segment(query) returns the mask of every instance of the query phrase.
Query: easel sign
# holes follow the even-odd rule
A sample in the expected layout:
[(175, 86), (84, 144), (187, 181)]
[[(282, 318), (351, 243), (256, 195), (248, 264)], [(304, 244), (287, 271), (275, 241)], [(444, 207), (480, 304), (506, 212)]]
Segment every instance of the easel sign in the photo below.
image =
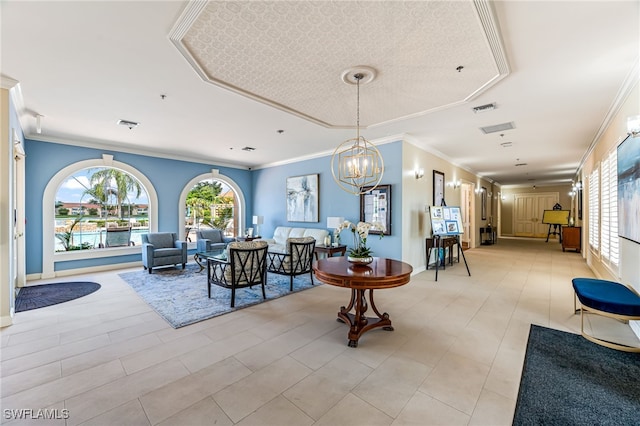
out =
[(462, 220), (460, 207), (438, 206), (430, 206), (430, 216), (433, 235), (441, 236), (456, 235), (464, 234), (464, 229), (462, 224)]

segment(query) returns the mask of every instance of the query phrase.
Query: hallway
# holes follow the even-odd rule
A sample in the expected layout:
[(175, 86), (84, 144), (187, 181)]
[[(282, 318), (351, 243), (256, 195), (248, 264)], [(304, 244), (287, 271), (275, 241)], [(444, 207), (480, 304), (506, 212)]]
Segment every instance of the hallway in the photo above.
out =
[[(40, 425), (159, 425), (235, 425), (335, 425), (472, 424), (511, 425), (529, 328), (532, 323), (579, 334), (581, 317), (573, 314), (572, 278), (593, 276), (579, 253), (563, 252), (558, 242), (501, 239), (498, 244), (464, 251), (472, 276), (467, 275), (463, 262), (439, 271), (438, 283), (433, 269), (416, 274), (407, 286), (376, 292), (376, 305), (391, 316), (395, 331), (374, 330), (362, 336), (358, 349), (347, 347), (347, 327), (335, 320), (338, 308), (348, 302), (348, 290), (325, 285), (178, 329), (171, 328), (120, 279), (116, 270), (55, 280), (97, 281), (103, 288), (86, 297), (63, 304), (16, 314), (13, 325), (1, 330), (1, 402), (4, 409), (36, 408), (68, 409), (69, 419), (36, 422)], [(589, 322), (597, 330), (637, 344), (637, 338), (621, 322)], [(4, 424), (26, 424), (3, 419)]]

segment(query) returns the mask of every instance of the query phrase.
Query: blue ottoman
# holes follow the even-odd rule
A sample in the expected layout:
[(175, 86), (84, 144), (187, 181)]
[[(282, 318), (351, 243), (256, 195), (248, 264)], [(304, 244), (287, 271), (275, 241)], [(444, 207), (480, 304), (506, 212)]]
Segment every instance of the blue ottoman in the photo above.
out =
[(581, 333), (583, 337), (595, 343), (614, 349), (630, 352), (640, 352), (640, 347), (632, 347), (625, 345), (600, 339), (584, 332), (584, 311), (624, 321), (633, 320), (640, 320), (640, 295), (630, 288), (620, 283), (610, 281), (588, 278), (574, 278), (572, 282), (575, 294), (582, 306), (581, 313)]

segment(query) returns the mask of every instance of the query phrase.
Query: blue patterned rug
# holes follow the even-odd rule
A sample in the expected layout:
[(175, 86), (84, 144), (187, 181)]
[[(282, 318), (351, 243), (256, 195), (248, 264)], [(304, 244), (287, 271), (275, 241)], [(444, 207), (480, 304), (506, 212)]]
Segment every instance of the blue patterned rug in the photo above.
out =
[[(195, 264), (187, 264), (186, 269), (176, 268), (166, 268), (154, 269), (153, 275), (142, 269), (138, 271), (118, 274), (121, 278), (137, 292), (139, 296), (173, 327), (178, 328), (267, 301), (308, 289), (313, 287), (308, 274), (294, 278), (294, 289), (293, 293), (289, 291), (289, 277), (267, 273), (267, 282), (265, 286), (266, 300), (262, 298), (261, 286), (236, 290), (235, 308), (230, 308), (231, 290), (216, 286), (211, 286), (212, 298), (208, 299), (207, 288), (207, 270), (199, 271), (199, 266)], [(315, 286), (322, 284), (314, 279)]]

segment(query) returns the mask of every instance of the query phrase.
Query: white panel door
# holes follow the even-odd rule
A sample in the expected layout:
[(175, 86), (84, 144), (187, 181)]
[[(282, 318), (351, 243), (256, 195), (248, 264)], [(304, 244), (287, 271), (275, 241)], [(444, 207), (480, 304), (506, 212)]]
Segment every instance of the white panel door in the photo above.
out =
[(527, 194), (516, 194), (514, 198), (515, 202), (514, 205), (514, 224), (515, 236), (546, 238), (548, 230), (548, 225), (542, 223), (543, 211), (552, 209), (554, 205), (558, 202), (559, 194), (555, 193)]

